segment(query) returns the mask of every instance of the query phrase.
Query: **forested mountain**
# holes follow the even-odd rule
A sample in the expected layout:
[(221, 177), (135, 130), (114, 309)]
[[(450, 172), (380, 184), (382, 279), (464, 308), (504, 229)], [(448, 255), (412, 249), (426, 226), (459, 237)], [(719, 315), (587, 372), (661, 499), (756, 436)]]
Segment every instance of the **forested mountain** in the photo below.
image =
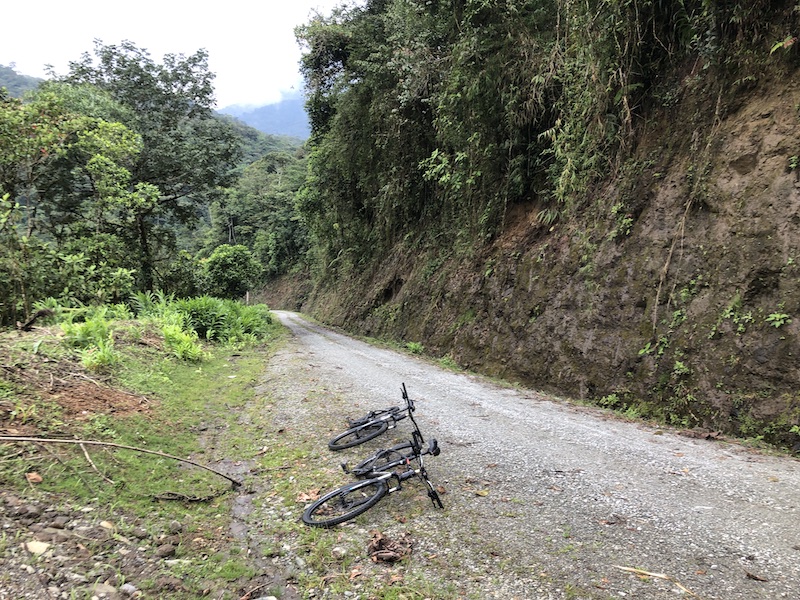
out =
[[(276, 271), (287, 269), (305, 253), (304, 226), (292, 213), (293, 197), (305, 178), (304, 156), (298, 142), (266, 135), (239, 122), (218, 116), (213, 110), (213, 76), (207, 69), (207, 55), (201, 50), (191, 56), (167, 55), (161, 64), (130, 42), (107, 46), (97, 42), (94, 52), (70, 63), (67, 75), (45, 83), (24, 101), (0, 95), (0, 243), (0, 325), (27, 319), (37, 308), (127, 301), (135, 291), (156, 291), (185, 297), (203, 290), (246, 290)], [(228, 265), (226, 269), (211, 269), (221, 261)]]
[(299, 306), (318, 317), (361, 333), (423, 344), (431, 354), (484, 372), (575, 395), (640, 416), (655, 417), (680, 427), (702, 427), (792, 444), (800, 439), (800, 372), (796, 367), (800, 305), (800, 190), (796, 179), (799, 93), (796, 88), (798, 15), (792, 2), (729, 3), (724, 1), (543, 3), (526, 0), (371, 0), (309, 23), (298, 33), (307, 50), (303, 59), (312, 128), (309, 182), (298, 206), (311, 232), (315, 284), (293, 295), (274, 285), (265, 291), (270, 303)]
[(0, 65), (0, 88), (5, 88), (10, 96), (18, 98), (22, 97), (24, 93), (36, 89), (43, 80), (41, 79), (17, 73), (13, 64), (8, 66)]
[(299, 94), (285, 98), (280, 102), (253, 108), (234, 105), (220, 109), (220, 113), (229, 115), (264, 133), (279, 136), (286, 136), (300, 140), (308, 139), (310, 132), (310, 126), (303, 99)]

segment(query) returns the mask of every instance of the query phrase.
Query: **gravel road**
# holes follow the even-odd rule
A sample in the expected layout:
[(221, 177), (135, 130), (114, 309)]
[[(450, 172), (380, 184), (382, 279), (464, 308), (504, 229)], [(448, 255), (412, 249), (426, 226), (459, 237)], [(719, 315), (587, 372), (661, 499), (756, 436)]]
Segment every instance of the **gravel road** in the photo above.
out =
[(432, 480), (445, 488), (446, 511), (428, 510), (410, 526), (423, 533), (421, 544), (439, 557), (436, 576), (457, 581), (468, 594), (507, 599), (616, 598), (659, 599), (682, 597), (727, 600), (800, 599), (800, 462), (791, 458), (770, 456), (726, 441), (696, 439), (642, 424), (625, 422), (608, 414), (525, 389), (504, 387), (472, 375), (451, 372), (423, 359), (367, 344), (309, 322), (293, 312), (273, 311), (294, 335), (285, 353), (335, 393), (352, 400), (352, 415), (400, 403), (400, 385), (404, 382), (417, 404), (416, 416), (423, 432), (438, 439), (443, 453), (427, 462)]

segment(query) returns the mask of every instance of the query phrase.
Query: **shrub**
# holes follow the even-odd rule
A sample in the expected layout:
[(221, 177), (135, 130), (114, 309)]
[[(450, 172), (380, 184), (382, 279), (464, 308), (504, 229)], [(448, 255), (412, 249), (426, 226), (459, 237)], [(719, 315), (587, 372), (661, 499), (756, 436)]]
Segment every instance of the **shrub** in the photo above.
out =
[(258, 262), (248, 248), (242, 245), (233, 246), (225, 244), (216, 248), (209, 258), (203, 262), (203, 275), (208, 293), (215, 297), (232, 299), (243, 297), (255, 282), (261, 269)]

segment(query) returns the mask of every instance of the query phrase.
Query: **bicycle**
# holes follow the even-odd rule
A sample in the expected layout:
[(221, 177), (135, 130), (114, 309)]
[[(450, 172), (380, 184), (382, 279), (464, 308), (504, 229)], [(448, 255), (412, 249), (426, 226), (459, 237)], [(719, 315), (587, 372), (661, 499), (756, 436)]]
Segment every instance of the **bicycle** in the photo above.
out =
[[(350, 470), (345, 462), (341, 465), (344, 471), (362, 479), (358, 481), (347, 484), (320, 497), (305, 509), (301, 519), (308, 525), (322, 527), (331, 527), (355, 518), (379, 502), (384, 496), (402, 489), (402, 483), (415, 476), (420, 478), (428, 489), (427, 494), (436, 508), (445, 508), (440, 497), (429, 478), (422, 457), (426, 455), (438, 456), (441, 450), (435, 438), (431, 438), (427, 446), (413, 415), (409, 412), (409, 416), (414, 425), (411, 441), (386, 449), (380, 450)], [(412, 467), (412, 462), (419, 463), (416, 467)]]
[(328, 443), (329, 450), (336, 451), (356, 446), (378, 437), (386, 431), (395, 428), (398, 422), (404, 419), (416, 409), (413, 401), (409, 397), (404, 383), (402, 389), (402, 396), (406, 403), (405, 411), (395, 406), (387, 409), (372, 411), (363, 417), (355, 420), (349, 421), (347, 430), (331, 439)]

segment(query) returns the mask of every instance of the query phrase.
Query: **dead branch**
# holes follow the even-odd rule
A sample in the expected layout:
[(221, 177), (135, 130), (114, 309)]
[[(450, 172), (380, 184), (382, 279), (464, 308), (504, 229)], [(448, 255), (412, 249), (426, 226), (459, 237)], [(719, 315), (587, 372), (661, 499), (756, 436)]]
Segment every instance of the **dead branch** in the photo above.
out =
[(698, 598), (698, 596), (682, 585), (675, 579), (667, 575), (658, 573), (654, 573), (635, 568), (616, 565), (612, 565), (618, 569), (646, 577), (652, 577), (668, 581), (676, 585), (679, 589), (693, 597)]
[[(82, 474), (64, 462), (58, 454), (52, 452), (44, 445), (39, 444), (37, 440), (34, 442), (39, 449), (61, 465), (64, 469), (72, 473), (83, 482), (84, 486), (94, 494), (95, 491), (92, 485), (84, 478)], [(36, 440), (36, 437), (31, 439)]]
[(84, 444), (80, 444), (80, 447), (85, 457), (88, 462), (97, 473), (101, 476), (103, 480), (112, 485), (114, 485), (114, 482), (99, 471), (99, 470), (89, 455)]
[(42, 309), (37, 311), (24, 323), (17, 322), (17, 328), (22, 331), (29, 331), (32, 329), (34, 322), (40, 318), (50, 316), (54, 314), (53, 310), (47, 309)]
[(151, 497), (155, 500), (163, 500), (180, 501), (190, 503), (207, 502), (222, 495), (226, 492), (224, 491), (225, 490), (204, 496), (199, 496), (189, 495), (177, 492), (168, 491), (157, 494)]
[(28, 442), (38, 444), (44, 444), (53, 443), (104, 446), (125, 449), (154, 455), (186, 463), (211, 472), (231, 482), (234, 488), (241, 486), (241, 482), (220, 471), (194, 461), (167, 454), (162, 452), (114, 443), (89, 440), (81, 440), (50, 438), (43, 438), (19, 436), (0, 436), (0, 442), (6, 442), (19, 443)]

